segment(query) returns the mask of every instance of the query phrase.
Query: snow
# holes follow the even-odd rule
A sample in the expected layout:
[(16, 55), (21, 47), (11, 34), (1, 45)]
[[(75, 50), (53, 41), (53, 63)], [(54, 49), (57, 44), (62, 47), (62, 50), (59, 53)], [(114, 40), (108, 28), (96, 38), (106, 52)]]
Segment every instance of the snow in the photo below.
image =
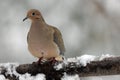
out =
[(114, 55), (106, 54), (102, 54), (100, 57), (92, 55), (84, 54), (86, 55), (79, 56), (81, 57), (72, 58), (68, 58), (66, 62), (64, 63), (72, 62), (76, 62), (77, 64), (81, 64), (82, 66), (86, 66), (88, 62), (89, 63), (92, 61), (100, 61), (106, 58), (115, 57)]
[(90, 55), (84, 55), (80, 57), (77, 57), (78, 60), (80, 64), (83, 64), (81, 65), (86, 66), (88, 62), (89, 64), (90, 62), (95, 60), (96, 58), (96, 56)]
[[(61, 70), (60, 69), (64, 67), (62, 66), (68, 65), (68, 63), (72, 62), (76, 62), (77, 65), (85, 66), (92, 61), (100, 61), (106, 59), (104, 58), (114, 57), (115, 57), (115, 56), (107, 54), (105, 56), (104, 54), (99, 57), (97, 56), (89, 55), (85, 54), (87, 55), (83, 55), (79, 57), (65, 59), (63, 62), (64, 63), (60, 63), (53, 67), (57, 70)], [(2, 68), (5, 68), (7, 72), (6, 72), (5, 76), (6, 75), (10, 74), (12, 77), (13, 73), (17, 78), (18, 76), (19, 80), (46, 80), (45, 77), (45, 75), (43, 74), (38, 74), (35, 76), (31, 76), (31, 74), (27, 73), (22, 75), (16, 72), (15, 68), (20, 65), (17, 63), (2, 63), (4, 64), (0, 64), (0, 73), (1, 73)], [(80, 80), (80, 78), (77, 74), (75, 75), (67, 75), (65, 72), (64, 75), (61, 80)], [(6, 79), (5, 79), (4, 75), (2, 75), (0, 74), (0, 80), (8, 80)]]
[(92, 55), (88, 55), (86, 54), (79, 57), (73, 58), (69, 58), (68, 57), (67, 62), (77, 62), (75, 63), (79, 64), (83, 66), (86, 66), (88, 62), (89, 64), (90, 62), (95, 60), (97, 57)]
[(57, 70), (61, 70), (59, 69), (63, 68), (63, 63), (60, 63), (57, 65), (53, 67)]
[(69, 58), (64, 60), (63, 63), (61, 63), (57, 65), (54, 67), (56, 70), (61, 70), (59, 69), (63, 68), (64, 65), (68, 65), (68, 63), (73, 62), (74, 62), (78, 65), (85, 66), (92, 61), (100, 61), (106, 58), (115, 57), (114, 55), (106, 54), (102, 54), (100, 57), (92, 55), (84, 54), (86, 55), (83, 55), (79, 57)]
[(102, 60), (106, 58), (115, 57), (114, 55), (106, 54), (104, 55), (103, 53), (102, 56), (98, 59), (101, 60)]
[(80, 80), (80, 78), (77, 74), (75, 75), (67, 75), (66, 72), (61, 80)]
[(22, 80), (45, 80), (45, 75), (41, 74), (39, 74), (35, 76), (31, 76), (31, 75), (27, 73), (25, 74), (20, 76), (19, 79)]
[[(30, 76), (32, 75), (27, 73), (22, 75), (16, 72), (15, 68), (20, 64), (16, 63), (2, 63), (4, 64), (0, 64), (0, 67), (2, 67), (6, 68), (7, 72), (5, 75), (6, 75), (10, 74), (12, 77), (12, 73), (13, 74), (18, 77), (19, 77), (19, 80), (45, 80), (45, 75), (43, 74), (39, 74), (35, 76)], [(6, 80), (4, 76), (2, 75), (0, 75), (0, 80)]]
[(5, 77), (2, 75), (0, 75), (0, 80), (5, 80)]

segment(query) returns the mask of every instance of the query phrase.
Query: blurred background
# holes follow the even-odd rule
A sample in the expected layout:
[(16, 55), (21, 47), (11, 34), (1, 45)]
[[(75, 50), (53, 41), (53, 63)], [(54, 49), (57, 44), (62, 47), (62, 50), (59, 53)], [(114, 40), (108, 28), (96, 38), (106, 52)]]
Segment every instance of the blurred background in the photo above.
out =
[(48, 24), (55, 26), (60, 29), (62, 33), (66, 49), (65, 57), (74, 57), (79, 56), (85, 54), (87, 54), (99, 56), (103, 54), (108, 54), (119, 55), (120, 53), (120, 0), (1, 0), (0, 5), (0, 61), (1, 63), (8, 62), (29, 63), (33, 62), (33, 61), (37, 60), (36, 58), (31, 55), (27, 48), (27, 34), (29, 30), (31, 22), (28, 20), (24, 22), (22, 21), (25, 16), (26, 16), (26, 12), (30, 9), (36, 9), (40, 10), (44, 18)]
[[(27, 48), (27, 34), (29, 30), (31, 22), (28, 20), (24, 22), (22, 21), (25, 16), (26, 16), (26, 12), (30, 9), (36, 9), (40, 10), (44, 18), (48, 24), (55, 26), (60, 29), (62, 33), (66, 49), (65, 57), (74, 57), (79, 56), (85, 54), (87, 54), (99, 56), (103, 54), (112, 54), (117, 56), (120, 55), (120, 0), (1, 0), (0, 5), (0, 63), (12, 62), (25, 63), (30, 63), (37, 60), (37, 58), (33, 57), (30, 53)], [(120, 76), (109, 77), (101, 77), (103, 78), (98, 77), (86, 78), (82, 78), (81, 80), (110, 80), (119, 80)]]

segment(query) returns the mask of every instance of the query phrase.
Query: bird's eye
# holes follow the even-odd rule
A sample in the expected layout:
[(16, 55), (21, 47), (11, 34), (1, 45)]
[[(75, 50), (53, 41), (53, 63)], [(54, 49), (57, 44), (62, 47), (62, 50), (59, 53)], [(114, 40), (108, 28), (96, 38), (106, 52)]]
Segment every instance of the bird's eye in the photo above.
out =
[(35, 14), (36, 13), (32, 13), (33, 17)]

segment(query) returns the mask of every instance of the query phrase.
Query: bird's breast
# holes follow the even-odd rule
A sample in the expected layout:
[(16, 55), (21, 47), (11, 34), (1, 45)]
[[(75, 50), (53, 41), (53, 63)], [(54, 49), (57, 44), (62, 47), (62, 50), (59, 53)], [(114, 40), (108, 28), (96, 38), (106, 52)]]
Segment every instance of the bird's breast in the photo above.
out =
[(53, 36), (51, 32), (50, 34), (50, 32), (46, 30), (45, 32), (45, 30), (41, 31), (35, 30), (37, 31), (33, 30), (31, 31), (29, 31), (28, 42), (28, 46), (29, 50), (34, 56), (39, 57), (43, 56), (47, 58), (52, 57), (58, 56), (59, 55), (59, 51), (58, 47), (53, 41)]

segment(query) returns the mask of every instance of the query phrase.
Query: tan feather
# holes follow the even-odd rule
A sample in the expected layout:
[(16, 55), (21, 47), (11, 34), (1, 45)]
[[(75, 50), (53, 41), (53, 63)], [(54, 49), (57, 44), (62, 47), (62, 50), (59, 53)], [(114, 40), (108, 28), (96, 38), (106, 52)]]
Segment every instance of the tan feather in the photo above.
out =
[(50, 26), (54, 31), (53, 38), (55, 39), (53, 39), (55, 43), (56, 43), (59, 48), (61, 56), (62, 55), (64, 55), (65, 49), (65, 48), (62, 36), (61, 32), (55, 27), (51, 26)]

